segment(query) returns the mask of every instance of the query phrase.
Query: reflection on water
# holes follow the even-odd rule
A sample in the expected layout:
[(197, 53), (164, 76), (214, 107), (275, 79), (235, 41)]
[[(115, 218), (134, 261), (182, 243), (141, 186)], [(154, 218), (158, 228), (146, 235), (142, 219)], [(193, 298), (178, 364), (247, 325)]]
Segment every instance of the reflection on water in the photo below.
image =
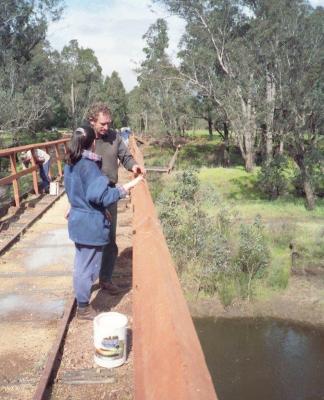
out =
[(194, 320), (195, 325), (218, 396), (220, 400), (324, 400), (324, 332), (291, 323), (269, 319), (220, 319), (204, 318)]

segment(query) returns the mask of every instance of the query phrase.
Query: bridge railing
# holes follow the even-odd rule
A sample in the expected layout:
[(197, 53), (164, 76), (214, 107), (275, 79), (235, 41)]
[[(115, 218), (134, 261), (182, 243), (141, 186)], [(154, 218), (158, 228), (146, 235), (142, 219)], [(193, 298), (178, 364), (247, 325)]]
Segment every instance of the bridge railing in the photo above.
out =
[[(19, 179), (25, 175), (32, 174), (33, 186), (35, 194), (39, 194), (37, 174), (38, 168), (33, 150), (38, 149), (44, 149), (49, 154), (53, 149), (54, 151), (57, 166), (58, 176), (62, 178), (62, 159), (60, 149), (63, 145), (64, 153), (66, 153), (67, 142), (71, 139), (67, 138), (57, 140), (43, 143), (27, 145), (0, 150), (0, 157), (5, 157), (9, 158), (10, 164), (11, 174), (0, 179), (0, 186), (5, 185), (12, 184), (15, 203), (16, 208), (20, 206)], [(31, 162), (31, 167), (19, 171), (16, 160), (19, 153), (23, 152), (31, 150), (32, 157)]]
[[(133, 338), (135, 387), (135, 400), (213, 400), (217, 399), (215, 391), (195, 329), (177, 276), (147, 184), (143, 182), (132, 191), (132, 204), (134, 213), (133, 222), (133, 318), (134, 334)], [(134, 156), (139, 163), (143, 164), (143, 158), (136, 145), (134, 138), (131, 138), (131, 148)]]

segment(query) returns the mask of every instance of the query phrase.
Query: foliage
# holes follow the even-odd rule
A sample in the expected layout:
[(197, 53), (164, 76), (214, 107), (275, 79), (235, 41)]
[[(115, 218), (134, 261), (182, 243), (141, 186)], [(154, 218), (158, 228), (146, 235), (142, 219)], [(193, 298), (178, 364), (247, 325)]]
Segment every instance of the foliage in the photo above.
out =
[(288, 188), (288, 181), (287, 177), (285, 173), (288, 163), (287, 159), (283, 155), (277, 154), (269, 163), (265, 162), (262, 166), (258, 174), (257, 180), (257, 184), (260, 191), (269, 199), (273, 200), (277, 198), (286, 192)]
[(101, 100), (109, 104), (110, 109), (112, 113), (113, 119), (113, 126), (119, 129), (124, 126), (127, 126), (129, 122), (128, 111), (128, 105), (126, 93), (125, 89), (117, 71), (113, 71), (110, 77), (106, 77), (103, 87), (101, 96)]
[(30, 129), (37, 129), (51, 107), (51, 97), (53, 90), (51, 79), (52, 68), (48, 68), (50, 52), (45, 41), (45, 35), (48, 21), (59, 18), (61, 11), (61, 0), (42, 0), (35, 2), (27, 0), (17, 1), (5, 0), (1, 2), (0, 17), (0, 24), (1, 28), (0, 39), (0, 129), (12, 132), (17, 138), (19, 131)]
[(246, 286), (246, 292), (249, 300), (253, 294), (252, 291), (252, 282), (254, 278), (262, 276), (262, 274), (270, 262), (270, 255), (269, 250), (264, 233), (264, 227), (259, 216), (258, 215), (252, 225), (241, 225), (239, 237), (239, 247), (238, 254), (236, 258), (236, 266), (244, 273), (242, 276), (242, 282), (243, 286)]
[(158, 19), (155, 23), (151, 25), (143, 37), (146, 43), (146, 45), (143, 50), (145, 58), (137, 69), (139, 86), (131, 93), (130, 101), (137, 101), (136, 105), (132, 104), (129, 108), (136, 109), (140, 117), (140, 129), (146, 133), (154, 133), (168, 135), (172, 143), (175, 134), (184, 133), (186, 123), (188, 116), (186, 109), (186, 99), (183, 95), (183, 85), (176, 78), (176, 69), (171, 63), (166, 53), (169, 44), (167, 22), (162, 19)]
[(62, 68), (61, 74), (62, 83), (61, 92), (63, 103), (63, 107), (68, 118), (64, 123), (72, 128), (76, 128), (85, 117), (88, 108), (91, 103), (96, 100), (101, 89), (102, 83), (101, 68), (95, 55), (92, 49), (79, 47), (77, 40), (71, 40), (68, 45), (64, 46), (59, 58), (59, 62)]
[(197, 175), (193, 170), (187, 170), (178, 175), (176, 180), (169, 192), (163, 192), (158, 200), (159, 210), (159, 215), (162, 222), (169, 247), (175, 259), (179, 269), (180, 274), (186, 273), (190, 264), (192, 269), (191, 274), (196, 283), (196, 288), (197, 294), (201, 290), (211, 294), (219, 289), (219, 277), (225, 275), (231, 274), (231, 270), (230, 253), (228, 241), (228, 227), (230, 224), (230, 218), (228, 212), (220, 212), (216, 218), (210, 219), (207, 213), (203, 211), (199, 188), (199, 183)]

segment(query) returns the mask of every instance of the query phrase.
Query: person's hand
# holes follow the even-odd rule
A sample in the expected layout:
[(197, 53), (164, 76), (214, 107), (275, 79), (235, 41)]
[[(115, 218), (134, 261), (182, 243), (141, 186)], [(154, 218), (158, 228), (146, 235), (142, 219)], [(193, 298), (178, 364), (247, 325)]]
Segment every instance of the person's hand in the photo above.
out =
[(139, 165), (140, 164), (136, 164), (132, 167), (132, 171), (135, 175), (136, 176), (142, 174), (145, 178), (146, 174), (146, 171), (144, 167)]
[(127, 183), (123, 185), (123, 188), (127, 191), (128, 191), (134, 187), (140, 182), (144, 180), (144, 179), (143, 175), (140, 175), (138, 176), (134, 179)]

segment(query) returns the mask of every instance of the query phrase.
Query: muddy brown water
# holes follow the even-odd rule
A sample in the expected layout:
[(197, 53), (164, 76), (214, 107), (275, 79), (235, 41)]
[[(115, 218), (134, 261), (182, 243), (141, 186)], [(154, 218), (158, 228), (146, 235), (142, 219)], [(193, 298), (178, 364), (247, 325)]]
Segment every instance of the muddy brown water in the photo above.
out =
[(237, 318), (233, 319), (221, 318), (217, 319), (209, 318), (195, 318), (194, 322), (216, 390), (219, 400), (324, 400), (324, 331), (280, 320), (270, 319)]

